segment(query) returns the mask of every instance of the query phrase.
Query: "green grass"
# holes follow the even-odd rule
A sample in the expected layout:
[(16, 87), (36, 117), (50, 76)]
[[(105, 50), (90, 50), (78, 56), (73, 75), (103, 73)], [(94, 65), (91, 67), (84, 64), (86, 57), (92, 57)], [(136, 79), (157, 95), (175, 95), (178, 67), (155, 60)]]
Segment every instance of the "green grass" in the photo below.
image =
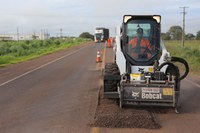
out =
[(190, 72), (196, 75), (199, 75), (200, 73), (200, 40), (190, 40), (190, 41), (188, 40), (187, 42), (186, 40), (183, 48), (182, 43), (181, 41), (164, 41), (164, 43), (168, 51), (170, 52), (171, 56), (174, 56), (184, 58), (188, 63), (190, 68)]
[(1, 42), (0, 43), (0, 67), (3, 67), (8, 65), (17, 63), (29, 60), (35, 58), (61, 50), (79, 45), (83, 44), (83, 43), (91, 41), (92, 40), (80, 38), (66, 38), (65, 40), (57, 39), (52, 39), (41, 41), (42, 40), (23, 41), (15, 42), (17, 41)]

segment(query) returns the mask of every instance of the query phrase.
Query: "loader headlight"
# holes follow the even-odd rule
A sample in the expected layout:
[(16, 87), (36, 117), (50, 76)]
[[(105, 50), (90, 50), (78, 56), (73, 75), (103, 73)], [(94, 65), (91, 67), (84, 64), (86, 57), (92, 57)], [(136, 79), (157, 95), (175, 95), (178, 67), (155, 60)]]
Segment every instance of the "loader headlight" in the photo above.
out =
[(125, 24), (130, 18), (131, 20), (132, 16), (124, 16), (124, 19), (123, 20)]
[(156, 23), (160, 23), (161, 19), (161, 17), (159, 16), (153, 16), (153, 18), (158, 22)]

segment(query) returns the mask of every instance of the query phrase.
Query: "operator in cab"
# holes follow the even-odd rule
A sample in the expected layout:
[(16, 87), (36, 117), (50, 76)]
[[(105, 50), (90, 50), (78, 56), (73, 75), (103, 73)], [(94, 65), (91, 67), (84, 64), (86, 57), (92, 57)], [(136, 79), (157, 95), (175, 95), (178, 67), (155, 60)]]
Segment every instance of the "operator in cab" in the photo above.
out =
[(129, 41), (131, 55), (136, 59), (139, 58), (151, 58), (152, 54), (151, 53), (151, 46), (149, 40), (145, 38), (143, 38), (143, 30), (142, 28), (138, 28), (137, 31), (137, 36)]

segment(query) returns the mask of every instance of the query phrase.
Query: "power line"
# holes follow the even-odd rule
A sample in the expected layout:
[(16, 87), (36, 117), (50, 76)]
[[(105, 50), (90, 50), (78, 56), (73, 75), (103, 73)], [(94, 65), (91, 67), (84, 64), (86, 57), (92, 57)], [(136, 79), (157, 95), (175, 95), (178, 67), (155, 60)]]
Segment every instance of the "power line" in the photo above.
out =
[(181, 12), (183, 15), (183, 24), (182, 37), (182, 46), (184, 47), (185, 33), (185, 17), (186, 13), (185, 9), (190, 7), (184, 7), (186, 6), (182, 7), (178, 7), (183, 9), (183, 12)]

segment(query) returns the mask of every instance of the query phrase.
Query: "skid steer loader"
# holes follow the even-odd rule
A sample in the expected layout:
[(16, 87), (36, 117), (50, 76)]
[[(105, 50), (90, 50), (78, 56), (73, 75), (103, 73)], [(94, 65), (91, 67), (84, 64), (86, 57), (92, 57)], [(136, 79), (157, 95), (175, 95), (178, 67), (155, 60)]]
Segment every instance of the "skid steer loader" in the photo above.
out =
[[(105, 64), (104, 75), (104, 98), (114, 99), (113, 98), (119, 99), (119, 104), (121, 108), (125, 105), (150, 106), (160, 106), (173, 107), (178, 114), (177, 106), (180, 95), (180, 84), (181, 80), (185, 78), (189, 72), (189, 68), (188, 64), (184, 59), (177, 57), (171, 57), (164, 45), (161, 38), (161, 15), (149, 15), (145, 16), (131, 15), (123, 15), (123, 21), (122, 25), (117, 30), (116, 42), (114, 47), (115, 55), (115, 62)], [(133, 38), (137, 37), (137, 29), (142, 29), (144, 39), (149, 41), (149, 48), (140, 46), (140, 44), (133, 48), (131, 42)], [(181, 63), (185, 67), (184, 71), (182, 75), (180, 75), (179, 69), (175, 62)], [(138, 40), (138, 42), (142, 40)]]

